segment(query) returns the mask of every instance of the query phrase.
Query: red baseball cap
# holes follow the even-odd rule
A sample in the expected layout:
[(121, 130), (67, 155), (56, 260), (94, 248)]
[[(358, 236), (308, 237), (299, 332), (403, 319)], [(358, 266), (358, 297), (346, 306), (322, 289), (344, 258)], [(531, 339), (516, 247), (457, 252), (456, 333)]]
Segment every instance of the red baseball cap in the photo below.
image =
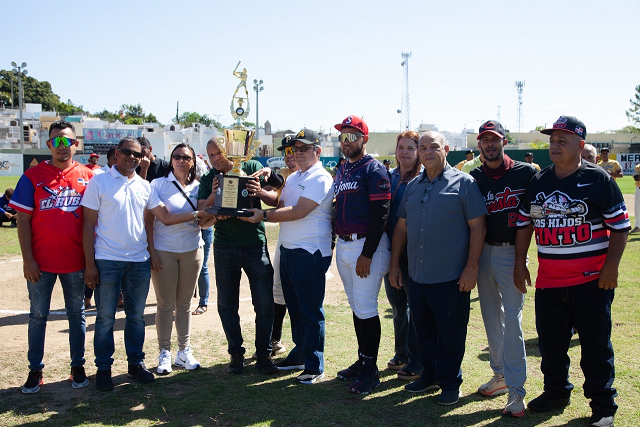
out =
[(94, 153), (90, 154), (89, 158), (98, 158), (100, 157), (97, 153)]
[(341, 131), (343, 127), (349, 127), (354, 128), (360, 131), (363, 135), (368, 136), (368, 127), (362, 118), (354, 115), (350, 115), (344, 119), (341, 123), (334, 126), (338, 131)]

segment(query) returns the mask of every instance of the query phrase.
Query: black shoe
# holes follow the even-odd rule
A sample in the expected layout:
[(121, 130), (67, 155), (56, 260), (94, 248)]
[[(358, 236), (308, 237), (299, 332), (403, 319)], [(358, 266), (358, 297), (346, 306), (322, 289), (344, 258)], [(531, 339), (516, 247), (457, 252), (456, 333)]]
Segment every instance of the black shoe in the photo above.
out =
[(360, 358), (356, 362), (347, 368), (337, 372), (337, 378), (346, 381), (354, 381), (362, 369), (362, 362)]
[(590, 426), (601, 427), (609, 427), (614, 426), (614, 415), (603, 415), (593, 414), (590, 419)]
[(276, 366), (272, 360), (270, 356), (263, 356), (258, 358), (256, 364), (255, 363), (256, 368), (264, 373), (274, 373), (279, 372), (279, 370)]
[(28, 378), (26, 382), (22, 387), (22, 393), (27, 394), (31, 394), (36, 393), (40, 390), (40, 386), (43, 385), (43, 376), (41, 370), (35, 370), (31, 369), (28, 375)]
[(78, 365), (71, 368), (71, 373), (70, 378), (72, 381), (72, 387), (75, 389), (79, 389), (88, 386), (89, 382), (86, 376), (84, 368), (82, 365)]
[(349, 385), (348, 390), (350, 392), (359, 394), (366, 395), (377, 388), (380, 384), (379, 373), (377, 366), (371, 366), (371, 367), (363, 365), (362, 369), (360, 373), (353, 382)]
[(569, 405), (570, 399), (559, 398), (545, 391), (540, 395), (528, 403), (527, 406), (530, 410), (537, 412), (546, 412), (550, 411), (554, 409), (563, 408)]
[(437, 390), (440, 388), (438, 381), (426, 382), (420, 378), (404, 386), (405, 391), (413, 393), (418, 393)]
[(146, 367), (143, 361), (136, 365), (128, 365), (128, 372), (127, 376), (136, 380), (143, 384), (153, 382), (155, 379), (155, 377)]
[(96, 376), (96, 386), (98, 390), (103, 391), (110, 391), (114, 389), (114, 386), (111, 377), (111, 369), (104, 369), (102, 370), (98, 370)]
[(227, 372), (227, 373), (232, 374), (241, 374), (243, 370), (244, 364), (244, 358), (243, 354), (237, 353), (231, 355), (231, 362), (228, 367)]

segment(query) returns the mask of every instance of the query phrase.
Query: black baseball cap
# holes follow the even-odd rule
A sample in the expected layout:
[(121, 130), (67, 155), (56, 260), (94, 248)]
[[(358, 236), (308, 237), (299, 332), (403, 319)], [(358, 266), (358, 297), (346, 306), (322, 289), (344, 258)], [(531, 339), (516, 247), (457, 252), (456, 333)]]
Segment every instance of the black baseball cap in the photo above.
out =
[(320, 139), (318, 134), (314, 131), (310, 129), (305, 128), (298, 132), (294, 138), (292, 138), (292, 146), (295, 141), (299, 141), (305, 144), (310, 145), (320, 145)]
[(392, 162), (388, 159), (384, 159), (383, 162), (383, 164), (389, 164)]
[(532, 157), (534, 156), (532, 152), (527, 152), (526, 154), (525, 152), (525, 157)]
[(552, 132), (558, 130), (573, 133), (585, 139), (587, 135), (587, 130), (585, 124), (574, 116), (560, 116), (553, 125), (553, 127), (548, 129), (541, 130), (540, 132), (547, 135), (551, 135)]
[(506, 132), (502, 124), (495, 120), (489, 120), (482, 124), (479, 129), (479, 134), (476, 140), (480, 140), (480, 139), (484, 133), (489, 132), (496, 134), (502, 138), (506, 138)]
[(293, 144), (293, 136), (289, 135), (288, 135), (284, 137), (281, 142), (281, 146), (277, 148), (277, 150), (282, 151), (286, 148), (292, 146)]
[(472, 150), (467, 150), (465, 154), (465, 155), (474, 154), (474, 151)]
[(607, 147), (605, 147), (601, 149), (601, 153), (605, 151), (608, 152), (610, 152), (610, 149)]

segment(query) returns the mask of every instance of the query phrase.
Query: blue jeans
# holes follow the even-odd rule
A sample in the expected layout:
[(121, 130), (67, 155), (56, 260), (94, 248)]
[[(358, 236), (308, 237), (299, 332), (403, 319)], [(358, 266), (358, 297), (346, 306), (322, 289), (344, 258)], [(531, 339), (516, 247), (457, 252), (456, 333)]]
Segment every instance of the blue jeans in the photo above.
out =
[(124, 334), (125, 347), (129, 365), (136, 365), (144, 360), (143, 346), (145, 337), (145, 328), (144, 311), (148, 294), (151, 274), (150, 269), (150, 260), (139, 262), (116, 261), (97, 259), (96, 263), (99, 273), (99, 283), (95, 290), (95, 299), (97, 311), (94, 340), (95, 363), (98, 369), (110, 369), (114, 360), (112, 356), (115, 350), (113, 330), (119, 296), (122, 291), (126, 316)]
[(239, 308), (239, 299), (241, 275), (243, 270), (248, 277), (255, 314), (256, 334), (255, 340), (256, 354), (259, 357), (270, 355), (272, 349), (271, 342), (271, 336), (274, 313), (273, 304), (273, 270), (266, 244), (254, 246), (226, 246), (214, 244), (214, 262), (216, 279), (218, 311), (228, 343), (228, 354), (244, 354), (243, 339), (240, 325)]
[(385, 290), (390, 304), (392, 308), (395, 345), (395, 353), (394, 358), (407, 364), (404, 370), (419, 374), (422, 374), (422, 352), (410, 311), (410, 307), (408, 298), (409, 292), (410, 282), (408, 274), (408, 261), (405, 255), (400, 260), (400, 268), (402, 276), (402, 289), (397, 289), (391, 286), (389, 279), (389, 274), (384, 275)]
[(71, 366), (84, 365), (85, 361), (84, 357), (86, 325), (84, 310), (84, 270), (71, 273), (55, 273), (43, 272), (37, 283), (27, 281), (30, 303), (30, 309), (28, 331), (28, 351), (29, 369), (41, 370), (44, 368), (43, 359), (47, 318), (49, 314), (52, 291), (58, 276), (62, 286), (69, 327), (69, 340), (71, 360)]
[(423, 352), (423, 361), (424, 370), (420, 378), (425, 382), (438, 381), (443, 391), (457, 390), (462, 382), (461, 364), (464, 356), (466, 338), (470, 307), (470, 292), (461, 292), (457, 283), (458, 279), (448, 282), (433, 284), (422, 284), (411, 280), (409, 295), (415, 327)]
[(323, 356), (325, 332), (325, 315), (323, 307), (323, 303), (325, 292), (325, 275), (331, 263), (331, 256), (323, 257), (319, 250), (312, 254), (303, 249), (287, 249), (280, 246), (280, 275), (285, 302), (290, 316), (293, 342), (297, 345), (290, 351), (287, 360), (305, 365), (305, 369), (318, 373), (324, 372), (324, 361)]
[(617, 395), (616, 389), (612, 387), (615, 376), (613, 347), (610, 340), (612, 324), (611, 319), (611, 307), (614, 297), (614, 290), (604, 290), (597, 287), (598, 279), (581, 285), (558, 288), (537, 288), (535, 294), (536, 328), (539, 336), (538, 343), (541, 356), (541, 370), (544, 376), (544, 390), (558, 397), (568, 399), (574, 386), (569, 381), (569, 373), (570, 359), (567, 354), (571, 338), (571, 330), (574, 325), (577, 329), (581, 347), (581, 359), (580, 363), (585, 379), (583, 387), (585, 397), (589, 399), (593, 412), (604, 416), (614, 414), (618, 408), (614, 400)]
[(208, 265), (208, 260), (213, 239), (213, 227), (201, 230), (203, 241), (204, 239), (204, 259), (198, 281), (199, 306), (208, 306), (209, 291), (210, 285)]

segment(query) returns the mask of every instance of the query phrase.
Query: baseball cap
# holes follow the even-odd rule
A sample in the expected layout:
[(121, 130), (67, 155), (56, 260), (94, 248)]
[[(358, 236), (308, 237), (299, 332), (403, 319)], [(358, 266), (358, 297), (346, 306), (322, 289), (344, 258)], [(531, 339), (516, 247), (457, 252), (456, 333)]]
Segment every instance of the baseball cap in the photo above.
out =
[(90, 154), (89, 158), (98, 158), (100, 157), (97, 153), (94, 153)]
[(555, 130), (559, 130), (568, 132), (573, 133), (586, 139), (587, 133), (585, 124), (574, 116), (560, 116), (553, 125), (553, 127), (548, 129), (541, 130), (540, 132), (544, 134), (549, 135)]
[(334, 126), (338, 131), (341, 131), (343, 127), (351, 127), (356, 129), (360, 131), (363, 135), (368, 136), (368, 127), (364, 120), (356, 115), (350, 115), (344, 119), (341, 123)]
[(304, 129), (300, 130), (295, 137), (293, 137), (291, 141), (291, 146), (296, 140), (308, 145), (320, 145), (320, 139), (317, 133), (310, 129)]
[(389, 164), (392, 162), (388, 159), (384, 159), (383, 162), (383, 164)]
[(525, 152), (525, 157), (529, 157), (529, 156), (533, 157), (534, 156), (532, 152), (527, 152), (526, 154)]
[(605, 148), (602, 148), (600, 152), (603, 153), (601, 152), (607, 151), (605, 152), (610, 152), (610, 149), (607, 147), (603, 147)]
[(293, 144), (293, 136), (289, 135), (288, 135), (284, 137), (281, 142), (281, 146), (277, 148), (277, 150), (282, 151), (286, 148), (292, 146)]
[(482, 124), (479, 129), (479, 134), (476, 140), (479, 140), (484, 133), (489, 132), (496, 134), (502, 138), (506, 138), (506, 132), (503, 126), (500, 122), (493, 120), (489, 120)]
[(474, 151), (472, 150), (467, 150), (465, 154), (465, 155), (474, 154)]

